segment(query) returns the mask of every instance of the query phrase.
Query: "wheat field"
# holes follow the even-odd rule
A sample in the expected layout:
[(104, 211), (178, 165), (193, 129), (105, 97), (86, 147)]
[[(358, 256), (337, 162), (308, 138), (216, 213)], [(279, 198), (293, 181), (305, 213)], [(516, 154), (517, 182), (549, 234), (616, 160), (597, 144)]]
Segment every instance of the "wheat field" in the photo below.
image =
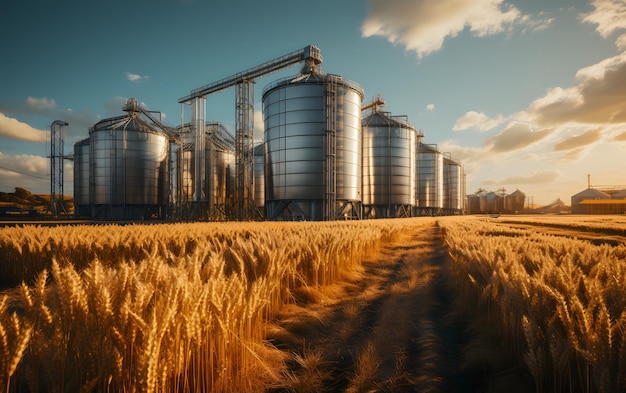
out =
[[(284, 387), (284, 355), (267, 341), (267, 321), (310, 289), (331, 285), (359, 268), (361, 262), (404, 233), (417, 232), (436, 224), (432, 218), (310, 223), (198, 223), (0, 228), (0, 392), (194, 392), (261, 391)], [(607, 218), (546, 216), (491, 219), (473, 216), (437, 218), (437, 224), (450, 259), (441, 266), (456, 318), (463, 321), (469, 340), (458, 353), (466, 370), (488, 370), (493, 363), (510, 364), (511, 369), (527, 371), (538, 392), (564, 391), (609, 392), (626, 391), (626, 297), (623, 290), (626, 276), (625, 220), (620, 217)]]
[(380, 220), (376, 221), (319, 223), (208, 223), (47, 227), (26, 226), (0, 229), (0, 254), (3, 291), (0, 295), (0, 384), (6, 391), (57, 392), (136, 392), (261, 391), (275, 382), (277, 366), (271, 363), (271, 345), (265, 342), (264, 323), (281, 305), (293, 301), (293, 292), (303, 287), (327, 285), (358, 265), (362, 259), (415, 222), (408, 220)]
[[(454, 263), (449, 268), (450, 281), (460, 308), (471, 318), (475, 340), (472, 353), (487, 352), (484, 343), (491, 341), (491, 346), (504, 351), (524, 365), (532, 375), (537, 392), (577, 391), (588, 392), (617, 392), (626, 391), (626, 296), (624, 284), (626, 280), (626, 248), (623, 238), (612, 245), (579, 238), (589, 231), (600, 231), (606, 237), (626, 234), (624, 217), (587, 217), (548, 216), (536, 218), (512, 219), (506, 223), (482, 218), (440, 220), (445, 240)], [(552, 233), (544, 230), (546, 226), (553, 228)], [(518, 226), (521, 222), (531, 227)], [(465, 355), (471, 360), (472, 352)]]

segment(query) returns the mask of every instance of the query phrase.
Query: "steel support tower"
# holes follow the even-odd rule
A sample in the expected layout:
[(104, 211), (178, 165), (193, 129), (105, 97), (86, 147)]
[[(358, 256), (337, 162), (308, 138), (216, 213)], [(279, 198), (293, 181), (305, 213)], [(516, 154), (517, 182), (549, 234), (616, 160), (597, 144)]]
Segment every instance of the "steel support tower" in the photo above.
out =
[[(308, 72), (315, 71), (322, 62), (321, 51), (314, 45), (308, 45), (302, 49), (287, 54), (191, 91), (189, 95), (179, 99), (178, 103), (192, 105), (192, 124), (196, 124), (192, 131), (196, 136), (196, 156), (204, 156), (204, 152), (198, 150), (204, 144), (198, 140), (205, 135), (198, 136), (201, 128), (200, 124), (205, 124), (205, 111), (200, 109), (199, 105), (206, 104), (205, 96), (237, 85), (236, 104), (236, 152), (236, 183), (237, 189), (235, 194), (236, 218), (241, 219), (252, 219), (254, 214), (253, 197), (254, 184), (253, 135), (254, 101), (253, 80), (257, 78), (304, 61)], [(194, 188), (202, 184), (198, 178)], [(205, 202), (206, 198), (199, 201), (194, 202)], [(200, 163), (196, 161), (196, 169)]]
[(50, 203), (49, 210), (52, 214), (54, 218), (58, 218), (62, 214), (67, 214), (64, 205), (64, 194), (63, 190), (64, 176), (64, 143), (66, 128), (69, 124), (60, 120), (55, 120), (50, 127), (50, 144), (51, 148), (50, 153), (50, 183), (51, 187), (50, 192)]
[(236, 214), (238, 219), (247, 219), (253, 217), (253, 176), (253, 164), (254, 114), (254, 87), (252, 81), (243, 80), (237, 85), (236, 104), (236, 133), (235, 137), (236, 143), (235, 155), (236, 165), (236, 191), (237, 199)]

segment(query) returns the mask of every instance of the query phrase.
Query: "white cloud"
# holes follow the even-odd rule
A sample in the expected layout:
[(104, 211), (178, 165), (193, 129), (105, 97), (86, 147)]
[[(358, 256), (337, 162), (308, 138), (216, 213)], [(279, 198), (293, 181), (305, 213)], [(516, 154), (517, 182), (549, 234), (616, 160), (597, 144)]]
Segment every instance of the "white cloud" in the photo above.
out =
[(0, 177), (2, 186), (11, 188), (20, 187), (26, 188), (32, 192), (45, 192), (49, 187), (48, 159), (44, 157), (23, 154), (19, 155), (8, 155), (0, 152)]
[(461, 131), (466, 130), (470, 128), (475, 128), (481, 131), (487, 131), (492, 129), (496, 127), (506, 120), (503, 116), (499, 115), (493, 118), (489, 118), (485, 113), (481, 112), (472, 111), (468, 111), (456, 121), (453, 127), (453, 131)]
[(48, 100), (47, 97), (39, 98), (35, 98), (28, 96), (26, 103), (28, 108), (35, 111), (40, 112), (47, 112), (56, 108), (56, 103), (54, 99)]
[(453, 127), (453, 131), (460, 131), (465, 130), (469, 128), (476, 127), (488, 120), (488, 116), (481, 112), (472, 111), (468, 111), (462, 116), (457, 120)]
[(520, 17), (518, 23), (527, 27), (523, 30), (525, 31), (529, 30), (534, 31), (540, 31), (548, 29), (552, 24), (556, 18), (543, 18), (544, 13), (539, 13), (538, 17), (532, 17), (529, 15), (524, 15)]
[(485, 146), (489, 146), (492, 153), (506, 153), (522, 149), (533, 144), (534, 143), (541, 140), (551, 134), (555, 130), (552, 128), (547, 128), (536, 130), (534, 128), (531, 124), (518, 122), (511, 122), (508, 126), (497, 135), (486, 140), (485, 142)]
[[(458, 148), (456, 154), (461, 154), (466, 168), (470, 168), (471, 174), (468, 178), (468, 190), (483, 184), (495, 184), (508, 187), (522, 185), (525, 194), (538, 196), (536, 202), (545, 203), (559, 195), (564, 196), (573, 195), (582, 188), (571, 181), (574, 173), (596, 173), (602, 176), (604, 184), (609, 184), (613, 169), (623, 167), (626, 144), (626, 52), (580, 69), (577, 73), (574, 84), (568, 87), (553, 87), (537, 98), (524, 110), (499, 118), (510, 122), (496, 135), (487, 137), (479, 148), (466, 149)], [(494, 120), (479, 111), (469, 111), (460, 117), (455, 124), (455, 130), (486, 128), (487, 122)], [(558, 165), (566, 166), (567, 173), (556, 176), (547, 168), (554, 168)], [(492, 179), (485, 182), (481, 179)]]
[(143, 79), (144, 80), (150, 79), (149, 78), (149, 76), (142, 76), (142, 75), (129, 72), (126, 72), (126, 75), (127, 79), (133, 82), (139, 81)]
[(557, 87), (549, 90), (544, 96), (537, 99), (529, 106), (527, 112), (536, 123), (543, 125), (560, 125), (570, 123), (591, 124), (626, 123), (626, 108), (624, 104), (626, 100), (626, 52), (614, 57), (606, 59), (596, 64), (580, 69), (577, 73), (578, 84), (572, 87), (564, 88)]
[(528, 18), (524, 18), (518, 9), (502, 0), (372, 0), (370, 13), (361, 26), (362, 37), (380, 36), (387, 38), (391, 43), (400, 44), (413, 51), (421, 58), (441, 49), (446, 38), (453, 38), (466, 28), (475, 35), (481, 37), (499, 33), (510, 29), (514, 23), (528, 21)]
[(617, 38), (616, 41), (616, 45), (619, 50), (625, 50), (626, 48), (626, 34), (623, 34)]
[(34, 142), (45, 143), (46, 139), (47, 131), (36, 129), (33, 127), (14, 118), (8, 117), (0, 112), (0, 137), (4, 137), (12, 139)]
[[(616, 31), (626, 29), (626, 1), (622, 0), (594, 0), (592, 3), (594, 10), (587, 14), (582, 16), (583, 22), (597, 25), (596, 30), (605, 38), (607, 38)], [(623, 43), (624, 38), (620, 36), (617, 43), (619, 48)]]
[(466, 170), (471, 167), (475, 166), (478, 162), (486, 157), (487, 150), (484, 146), (478, 147), (473, 147), (464, 145), (455, 140), (446, 140), (438, 144), (439, 151), (449, 152), (453, 158), (459, 160), (464, 163)]
[(589, 146), (601, 139), (601, 128), (594, 128), (584, 132), (580, 134), (570, 136), (570, 135), (563, 139), (559, 142), (554, 145), (553, 151), (566, 151), (570, 150), (579, 149), (583, 147)]
[[(4, 102), (0, 103), (0, 113), (9, 114), (13, 115), (18, 114), (39, 116), (46, 119), (49, 125), (55, 120), (61, 120), (69, 123), (67, 130), (67, 141), (77, 136), (83, 136), (87, 134), (89, 128), (101, 119), (99, 115), (90, 109), (74, 110), (69, 108), (65, 109), (59, 109), (54, 99), (29, 97), (24, 101), (18, 101)], [(121, 105), (115, 113), (119, 114), (121, 110)], [(32, 133), (27, 133), (31, 138)], [(25, 138), (18, 138), (25, 140)]]

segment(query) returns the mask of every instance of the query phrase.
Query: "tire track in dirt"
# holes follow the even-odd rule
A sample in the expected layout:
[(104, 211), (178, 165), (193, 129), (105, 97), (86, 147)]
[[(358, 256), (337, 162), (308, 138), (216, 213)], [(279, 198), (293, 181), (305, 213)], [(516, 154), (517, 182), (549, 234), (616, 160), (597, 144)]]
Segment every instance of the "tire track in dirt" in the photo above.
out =
[(404, 234), (397, 240), (385, 246), (378, 255), (363, 263), (361, 272), (340, 285), (324, 288), (319, 292), (307, 290), (295, 295), (299, 302), (284, 309), (269, 328), (269, 339), (283, 352), (289, 354), (282, 387), (270, 390), (274, 392), (357, 392), (385, 391), (414, 392), (475, 392), (476, 383), (459, 372), (459, 354), (462, 343), (462, 329), (449, 322), (452, 300), (442, 278), (442, 269), (448, 261), (448, 255), (442, 244), (439, 229), (433, 221), (432, 226), (419, 227), (416, 231)]

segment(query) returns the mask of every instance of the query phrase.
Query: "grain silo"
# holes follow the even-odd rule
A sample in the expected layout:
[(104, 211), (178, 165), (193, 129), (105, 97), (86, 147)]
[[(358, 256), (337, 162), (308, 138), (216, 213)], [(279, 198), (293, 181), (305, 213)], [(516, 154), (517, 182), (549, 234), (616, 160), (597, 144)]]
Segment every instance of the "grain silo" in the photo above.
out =
[(479, 214), (482, 212), (480, 206), (480, 196), (475, 194), (472, 194), (467, 196), (467, 209), (466, 209), (468, 214)]
[(443, 162), (443, 198), (444, 214), (451, 215), (462, 214), (464, 210), (464, 202), (465, 198), (464, 191), (464, 176), (462, 163), (453, 159), (448, 155), (445, 155)]
[(76, 217), (89, 217), (90, 213), (89, 202), (90, 204), (89, 189), (89, 181), (90, 163), (89, 159), (90, 141), (89, 137), (79, 141), (74, 144), (74, 171), (73, 175), (74, 181), (74, 213)]
[(89, 158), (90, 165), (89, 178), (90, 218), (117, 220), (121, 219), (136, 220), (164, 217), (167, 209), (169, 196), (169, 152), (170, 140), (168, 135), (150, 122), (139, 116), (142, 111), (135, 99), (129, 99), (124, 108), (128, 115), (101, 120), (90, 129)]
[(444, 204), (443, 198), (444, 190), (444, 158), (443, 153), (438, 150), (436, 145), (417, 143), (417, 175), (418, 179), (417, 202), (417, 215), (441, 215)]
[(318, 220), (353, 219), (361, 217), (361, 105), (363, 98), (363, 91), (360, 86), (339, 76), (312, 72), (274, 82), (264, 89), (263, 96), (264, 133), (267, 152), (265, 164), (265, 203), (267, 218), (271, 220)]
[[(179, 204), (178, 213), (179, 218), (188, 219), (208, 219), (217, 220), (229, 218), (232, 208), (232, 202), (229, 198), (229, 178), (234, 171), (232, 167), (234, 159), (234, 138), (222, 124), (217, 122), (206, 122), (204, 129), (204, 138), (201, 149), (197, 149), (195, 145), (195, 137), (191, 134), (184, 131), (180, 134), (183, 142), (177, 153), (177, 166), (178, 179), (177, 192)], [(204, 166), (198, 170), (195, 166), (199, 163)], [(196, 159), (198, 154), (203, 155), (200, 159)]]
[(362, 120), (363, 139), (362, 146), (362, 199), (365, 218), (383, 218), (408, 217), (412, 215), (412, 210), (416, 203), (416, 144), (418, 132), (415, 127), (409, 123), (406, 117), (392, 116), (387, 112), (380, 111), (377, 106), (373, 106), (372, 113)]
[(488, 192), (480, 195), (480, 209), (482, 213), (501, 213), (502, 211), (499, 206), (502, 203), (498, 202), (503, 198), (494, 192)]
[(524, 193), (518, 189), (505, 197), (505, 212), (512, 213), (519, 213), (523, 211), (525, 207), (526, 197)]

